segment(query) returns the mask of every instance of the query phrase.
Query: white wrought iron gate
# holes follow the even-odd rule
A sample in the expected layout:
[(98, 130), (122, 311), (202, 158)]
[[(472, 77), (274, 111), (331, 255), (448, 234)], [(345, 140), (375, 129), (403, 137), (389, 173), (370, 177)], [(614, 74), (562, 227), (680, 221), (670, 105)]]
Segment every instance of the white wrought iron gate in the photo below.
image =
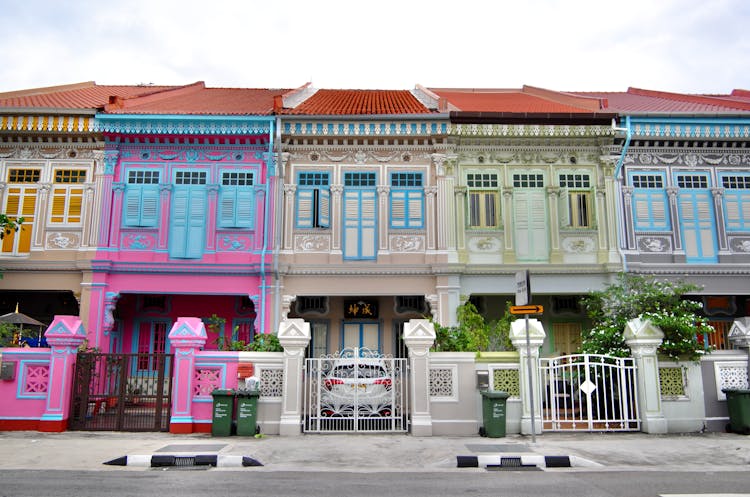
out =
[(350, 348), (329, 356), (306, 359), (304, 386), (304, 431), (309, 433), (354, 432), (407, 432), (409, 423), (407, 360), (384, 356), (364, 348)]
[(623, 358), (600, 355), (571, 355), (554, 358), (540, 358), (542, 410), (543, 430), (554, 431), (640, 431), (640, 423), (637, 396), (636, 368), (633, 358)]

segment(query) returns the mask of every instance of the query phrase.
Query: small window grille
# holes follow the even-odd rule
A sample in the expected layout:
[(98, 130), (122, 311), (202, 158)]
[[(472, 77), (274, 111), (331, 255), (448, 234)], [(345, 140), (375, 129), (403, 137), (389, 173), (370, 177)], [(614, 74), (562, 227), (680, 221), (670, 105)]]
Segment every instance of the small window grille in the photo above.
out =
[(664, 182), (663, 177), (659, 175), (654, 175), (641, 174), (637, 175), (632, 175), (632, 181), (634, 188), (639, 188), (660, 189), (664, 187)]
[(513, 186), (520, 188), (540, 188), (544, 186), (543, 174), (513, 174)]

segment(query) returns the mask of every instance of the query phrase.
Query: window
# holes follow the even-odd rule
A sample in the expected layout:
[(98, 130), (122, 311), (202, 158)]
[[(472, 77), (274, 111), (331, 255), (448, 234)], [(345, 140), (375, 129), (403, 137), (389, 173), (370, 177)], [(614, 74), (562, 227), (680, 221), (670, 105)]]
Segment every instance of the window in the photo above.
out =
[(722, 185), (725, 189), (723, 200), (725, 216), (726, 229), (729, 231), (750, 231), (750, 175), (741, 175), (733, 174), (722, 176), (721, 179)]
[(301, 315), (310, 313), (319, 314), (326, 314), (328, 311), (328, 296), (299, 296), (296, 300), (296, 312)]
[(513, 174), (513, 186), (517, 188), (540, 188), (544, 186), (543, 175), (541, 174), (528, 174), (525, 173), (521, 174)]
[(54, 176), (54, 185), (52, 189), (51, 200), (51, 210), (50, 223), (58, 223), (73, 224), (80, 223), (81, 219), (83, 196), (84, 190), (82, 186), (76, 186), (86, 182), (86, 170), (78, 169), (60, 169), (55, 171)]
[(12, 220), (23, 218), (24, 220), (19, 231), (5, 236), (2, 241), (2, 253), (30, 253), (30, 248), (34, 223), (37, 195), (37, 184), (40, 179), (41, 170), (37, 169), (23, 169), (10, 169), (8, 173), (8, 183), (6, 187), (5, 204), (2, 212)]
[(254, 224), (255, 211), (254, 184), (254, 173), (247, 171), (226, 171), (222, 173), (219, 197), (219, 228), (252, 228)]
[(665, 180), (663, 174), (655, 174), (633, 173), (630, 177), (633, 188), (633, 210), (634, 228), (638, 231), (665, 231), (671, 229), (671, 224), (668, 216), (667, 197), (664, 188)]
[(296, 226), (299, 228), (328, 228), (330, 225), (330, 203), (329, 180), (329, 173), (325, 172), (301, 172), (298, 174), (297, 205), (296, 209), (297, 217)]
[(311, 357), (316, 358), (325, 356), (327, 354), (328, 334), (328, 323), (324, 321), (313, 321), (310, 323), (311, 327)]
[(499, 226), (499, 198), (497, 189), (499, 184), (497, 174), (491, 173), (472, 173), (467, 175), (468, 199), (468, 227), (473, 228), (495, 228)]
[(169, 239), (169, 253), (172, 258), (194, 259), (202, 257), (205, 244), (207, 203), (206, 178), (208, 174), (204, 171), (177, 171), (175, 177), (175, 186), (172, 196)]
[(129, 170), (128, 174), (124, 199), (124, 227), (157, 227), (159, 211), (159, 192), (160, 172), (155, 170)]
[(707, 176), (703, 175), (677, 175), (677, 181), (679, 188), (708, 188), (708, 181)]
[(393, 172), (391, 176), (391, 228), (412, 228), (419, 229), (423, 228), (424, 195), (423, 186), (423, 177), (422, 173), (410, 172)]
[(156, 321), (149, 321), (140, 323), (137, 345), (138, 358), (137, 361), (137, 369), (140, 371), (154, 371), (157, 367), (157, 362), (156, 358), (148, 354), (165, 354), (167, 347), (167, 342), (168, 328), (166, 322)]
[(343, 213), (343, 259), (348, 260), (375, 260), (377, 255), (377, 194), (375, 188), (377, 179), (375, 172), (349, 172), (344, 174)]
[(559, 174), (559, 181), (561, 189), (558, 208), (561, 227), (580, 228), (589, 228), (592, 226), (591, 215), (591, 196), (590, 191), (591, 185), (590, 176), (587, 174)]

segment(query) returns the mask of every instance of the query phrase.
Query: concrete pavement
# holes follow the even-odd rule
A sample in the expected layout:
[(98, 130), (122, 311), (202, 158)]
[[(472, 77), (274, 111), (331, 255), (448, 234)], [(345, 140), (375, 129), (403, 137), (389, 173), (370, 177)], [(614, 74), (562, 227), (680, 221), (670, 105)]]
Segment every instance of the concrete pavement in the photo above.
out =
[(541, 456), (567, 456), (578, 463), (571, 468), (545, 469), (554, 471), (667, 470), (693, 472), (750, 470), (750, 437), (735, 434), (717, 433), (674, 435), (652, 435), (640, 433), (543, 433), (533, 444), (530, 436), (511, 435), (501, 438), (465, 437), (416, 437), (409, 435), (302, 435), (298, 437), (213, 437), (208, 434), (175, 435), (163, 433), (79, 432), (49, 433), (29, 432), (0, 432), (0, 470), (30, 469), (116, 471), (151, 470), (143, 466), (108, 466), (103, 463), (123, 456), (166, 455), (184, 456), (214, 454), (222, 456), (248, 456), (262, 463), (263, 467), (216, 468), (216, 470), (233, 469), (245, 471), (341, 471), (364, 472), (418, 471), (431, 472), (457, 471), (462, 472), (487, 471), (483, 468), (457, 468), (457, 456), (476, 456), (481, 460), (503, 457), (536, 460)]

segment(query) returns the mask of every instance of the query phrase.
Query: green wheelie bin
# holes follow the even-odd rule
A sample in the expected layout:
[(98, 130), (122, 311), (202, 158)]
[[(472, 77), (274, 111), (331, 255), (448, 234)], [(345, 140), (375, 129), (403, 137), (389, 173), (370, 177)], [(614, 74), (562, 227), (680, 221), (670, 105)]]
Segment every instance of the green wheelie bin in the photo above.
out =
[(259, 390), (237, 390), (236, 394), (237, 402), (237, 420), (236, 431), (238, 436), (254, 436), (256, 433), (257, 417), (257, 407), (259, 394)]
[(211, 430), (212, 436), (230, 436), (232, 433), (232, 426), (234, 410), (234, 393), (232, 390), (214, 389), (211, 394), (213, 398), (212, 423), (212, 428)]
[(728, 411), (730, 422), (727, 426), (727, 430), (739, 434), (750, 435), (750, 390), (746, 389), (722, 389), (726, 396)]
[(482, 391), (483, 403), (482, 401), (483, 411), (484, 433), (486, 437), (495, 438), (504, 437), (506, 434), (506, 401), (509, 396), (508, 392), (494, 391)]

